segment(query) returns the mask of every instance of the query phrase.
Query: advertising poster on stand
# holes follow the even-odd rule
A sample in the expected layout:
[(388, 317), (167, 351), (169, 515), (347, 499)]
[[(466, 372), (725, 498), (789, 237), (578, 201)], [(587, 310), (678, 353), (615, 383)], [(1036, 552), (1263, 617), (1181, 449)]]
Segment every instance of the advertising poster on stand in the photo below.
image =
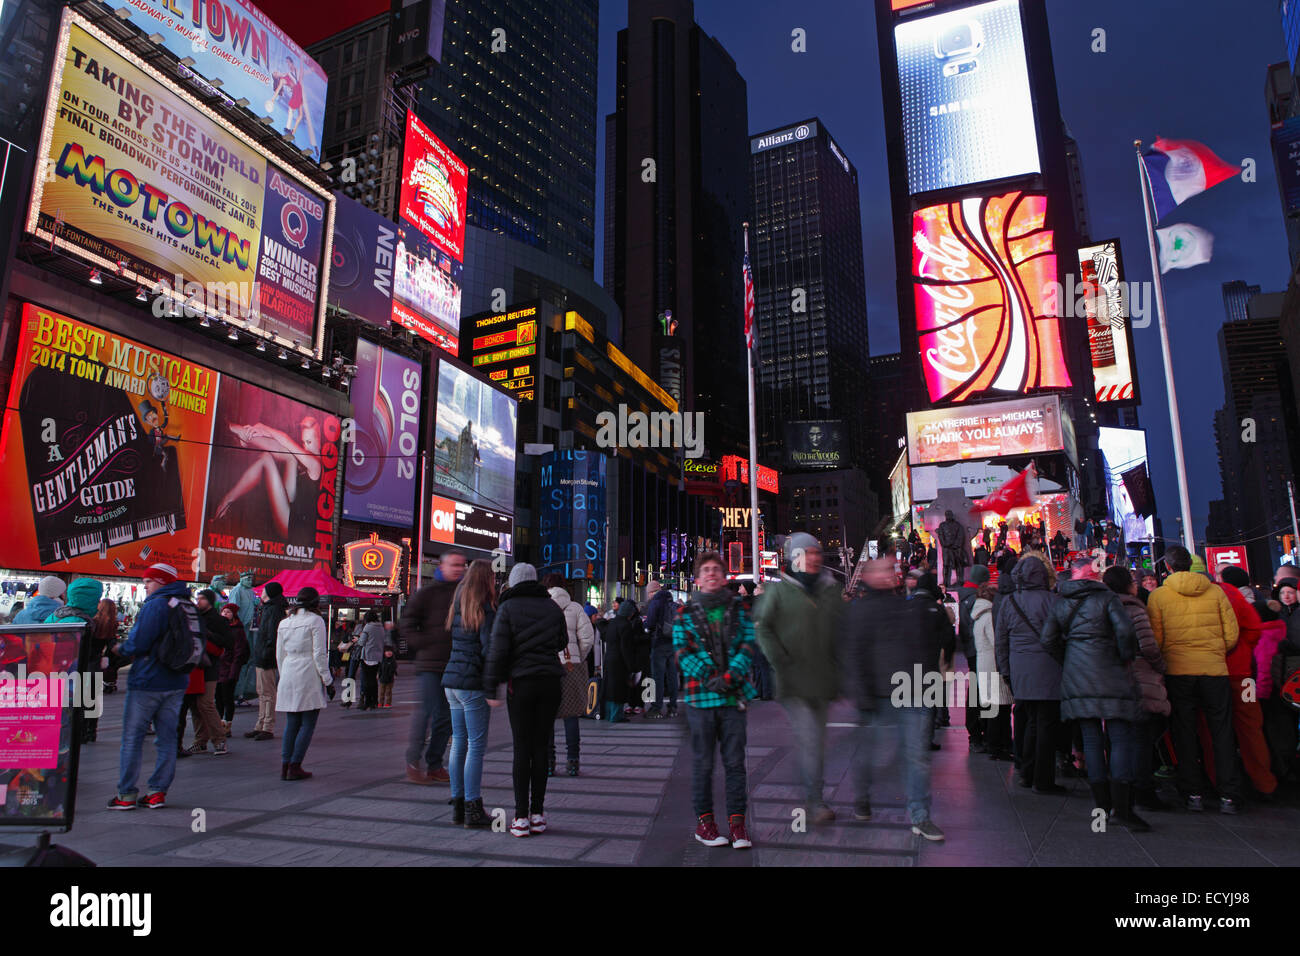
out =
[(261, 579), (287, 569), (308, 570), (317, 566), (332, 567), (334, 555), (333, 521), (341, 421), (335, 416), (228, 376), (223, 382), (212, 444), (204, 541), (208, 571), (234, 573), (252, 567)]
[(136, 575), (157, 561), (188, 569), (198, 547), (219, 381), (214, 371), (130, 339), (24, 303), (17, 355), (0, 444), (0, 477), (8, 506), (2, 558), (5, 567), (111, 576)]
[(513, 398), (474, 377), (467, 371), (443, 358), (439, 363), (433, 449), (433, 483), (445, 495), (472, 505), (513, 514), (514, 509), (517, 403)]
[(436, 247), (458, 262), (464, 262), (464, 244), (468, 167), (411, 112), (407, 116), (399, 212), (399, 217), (406, 220), (431, 240)]
[(407, 528), (414, 525), (422, 379), (421, 363), (397, 354), (364, 339), (357, 340), (356, 373), (349, 392), (354, 404), (355, 442), (347, 448), (343, 516), (355, 520)]

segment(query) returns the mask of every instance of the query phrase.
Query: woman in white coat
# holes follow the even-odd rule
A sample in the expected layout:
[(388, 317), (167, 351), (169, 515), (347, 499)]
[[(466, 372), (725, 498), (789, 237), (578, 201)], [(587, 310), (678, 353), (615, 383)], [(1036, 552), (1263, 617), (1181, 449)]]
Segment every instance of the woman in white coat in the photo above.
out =
[(282, 742), (282, 780), (301, 780), (313, 775), (302, 769), (302, 763), (312, 738), (320, 710), (326, 706), (326, 689), (333, 681), (328, 665), (326, 625), (318, 613), (319, 595), (315, 589), (306, 586), (298, 592), (295, 610), (281, 622), (278, 629), (276, 653), (279, 676), (275, 709), (288, 715)]
[[(574, 777), (579, 776), (580, 738), (579, 719), (586, 714), (588, 675), (586, 661), (595, 641), (595, 631), (588, 616), (581, 605), (573, 600), (564, 586), (564, 579), (557, 574), (548, 574), (543, 582), (552, 598), (564, 613), (569, 643), (559, 656), (566, 669), (561, 686), (561, 703), (556, 717), (563, 721), (566, 740), (567, 760), (567, 776)], [(548, 775), (554, 776), (556, 765), (556, 744), (552, 735), (549, 757)]]
[(976, 654), (975, 668), (979, 699), (987, 704), (980, 713), (987, 750), (992, 760), (1012, 760), (1010, 722), (1013, 701), (1009, 685), (997, 671), (994, 618), (992, 611), (995, 590), (986, 583), (979, 587), (971, 613)]

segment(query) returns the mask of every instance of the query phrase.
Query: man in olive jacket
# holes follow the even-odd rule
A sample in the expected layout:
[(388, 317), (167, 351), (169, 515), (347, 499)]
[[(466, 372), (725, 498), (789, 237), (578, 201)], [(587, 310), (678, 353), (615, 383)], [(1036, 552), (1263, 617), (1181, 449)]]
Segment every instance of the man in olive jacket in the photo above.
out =
[(800, 758), (800, 770), (813, 823), (833, 823), (835, 815), (824, 799), (824, 751), (826, 719), (830, 701), (840, 694), (840, 676), (836, 650), (843, 607), (842, 589), (822, 567), (822, 553), (818, 539), (804, 532), (789, 537), (786, 548), (790, 571), (782, 574), (780, 581), (765, 587), (753, 613), (757, 641), (773, 667), (777, 695), (788, 713)]

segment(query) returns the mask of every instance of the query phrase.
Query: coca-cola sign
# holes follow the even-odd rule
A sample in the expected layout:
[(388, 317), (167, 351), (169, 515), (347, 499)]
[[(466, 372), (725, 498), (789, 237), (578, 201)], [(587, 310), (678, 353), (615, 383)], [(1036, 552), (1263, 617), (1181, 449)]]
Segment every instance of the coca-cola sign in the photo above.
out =
[(1015, 191), (999, 196), (970, 198), (922, 208), (913, 214), (913, 277), (919, 350), (931, 401), (960, 402), (987, 395), (1021, 393), (1072, 385), (1063, 355), (1059, 318), (1048, 314), (1049, 291), (1058, 280), (1054, 236), (1047, 224), (1047, 197)]

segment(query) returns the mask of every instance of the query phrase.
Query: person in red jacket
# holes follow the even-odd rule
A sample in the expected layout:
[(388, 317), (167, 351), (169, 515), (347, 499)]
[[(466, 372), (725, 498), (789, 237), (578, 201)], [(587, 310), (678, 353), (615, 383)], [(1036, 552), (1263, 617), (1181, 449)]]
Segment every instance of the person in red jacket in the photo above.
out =
[[(1232, 721), (1243, 766), (1256, 791), (1266, 798), (1277, 790), (1278, 782), (1271, 770), (1270, 752), (1263, 733), (1264, 722), (1263, 713), (1254, 684), (1254, 649), (1261, 636), (1262, 622), (1253, 605), (1246, 600), (1239, 589), (1250, 586), (1248, 574), (1236, 565), (1224, 565), (1219, 570), (1219, 584), (1231, 604), (1239, 626), (1239, 640), (1226, 659), (1231, 690)], [(1199, 728), (1206, 766), (1213, 782), (1213, 750), (1207, 726), (1202, 716)]]

